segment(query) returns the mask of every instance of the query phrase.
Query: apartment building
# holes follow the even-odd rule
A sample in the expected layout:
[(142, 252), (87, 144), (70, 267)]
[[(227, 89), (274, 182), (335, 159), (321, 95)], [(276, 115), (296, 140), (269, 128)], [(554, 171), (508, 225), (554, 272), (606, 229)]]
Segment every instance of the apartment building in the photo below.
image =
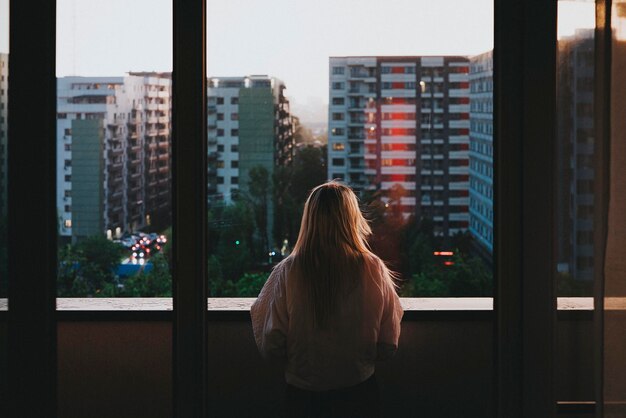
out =
[(0, 217), (7, 216), (7, 177), (8, 169), (7, 165), (8, 125), (8, 74), (9, 64), (8, 66), (9, 55), (4, 53), (0, 53)]
[(470, 186), (469, 190), (470, 200), (469, 210), (470, 216), (470, 223), (469, 230), (473, 237), (476, 249), (485, 259), (491, 260), (493, 251), (493, 55), (490, 51), (470, 58), (470, 71), (469, 75), (470, 89), (470, 135), (469, 166)]
[(405, 56), (401, 57), (330, 57), (328, 172), (329, 178), (342, 179), (358, 192), (379, 192), (383, 201), (398, 205), (405, 217), (412, 215), (433, 220), (436, 234), (446, 237), (467, 230), (469, 222), (468, 172), (469, 124), (469, 61), (465, 56)]
[(218, 77), (210, 78), (208, 92), (208, 185), (209, 204), (215, 204), (220, 202), (231, 203), (234, 195), (240, 193), (245, 197), (248, 192), (249, 172), (255, 167), (264, 167), (269, 173), (270, 189), (268, 193), (268, 240), (272, 236), (274, 211), (272, 199), (271, 186), (272, 175), (276, 166), (291, 165), (294, 151), (294, 125), (290, 110), (289, 102), (284, 93), (286, 86), (281, 80), (264, 75), (252, 75), (243, 77)]
[(169, 74), (153, 73), (130, 73), (124, 77), (66, 77), (58, 79), (57, 118), (57, 204), (60, 235), (75, 239), (105, 233), (110, 239), (152, 225), (167, 226), (171, 216), (171, 172), (171, 139), (170, 135), (171, 95), (171, 79)]
[(594, 126), (594, 33), (592, 29), (584, 30), (578, 29), (574, 35), (559, 39), (558, 46), (557, 77), (557, 162), (558, 178), (556, 186), (556, 222), (558, 271), (576, 279), (593, 280), (594, 261), (594, 203), (596, 188), (594, 165), (599, 156), (596, 153)]

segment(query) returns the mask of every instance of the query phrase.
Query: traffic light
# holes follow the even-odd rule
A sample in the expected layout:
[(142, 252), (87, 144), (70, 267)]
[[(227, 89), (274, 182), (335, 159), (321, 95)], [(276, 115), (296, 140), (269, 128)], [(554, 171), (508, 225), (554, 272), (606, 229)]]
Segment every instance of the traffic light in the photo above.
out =
[(236, 240), (235, 243), (236, 246), (239, 246), (240, 245), (240, 241), (238, 240)]

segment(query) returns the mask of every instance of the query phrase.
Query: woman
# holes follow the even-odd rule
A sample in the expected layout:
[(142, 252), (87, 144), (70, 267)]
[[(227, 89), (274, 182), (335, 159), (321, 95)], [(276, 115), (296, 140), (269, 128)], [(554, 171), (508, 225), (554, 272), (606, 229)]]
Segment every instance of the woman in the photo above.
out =
[(260, 352), (267, 359), (284, 364), (287, 387), (287, 408), (289, 416), (354, 417), (379, 416), (378, 389), (374, 376), (375, 360), (390, 358), (397, 350), (402, 312), (392, 275), (383, 262), (369, 250), (366, 239), (372, 232), (359, 209), (357, 198), (350, 188), (336, 182), (330, 182), (314, 188), (305, 204), (299, 236), (292, 254), (276, 266), (269, 277), (251, 311), (254, 334)]

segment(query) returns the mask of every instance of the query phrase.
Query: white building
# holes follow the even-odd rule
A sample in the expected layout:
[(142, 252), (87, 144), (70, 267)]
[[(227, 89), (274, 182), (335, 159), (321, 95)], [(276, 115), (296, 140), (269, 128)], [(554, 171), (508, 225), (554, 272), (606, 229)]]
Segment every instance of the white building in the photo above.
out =
[(171, 80), (169, 74), (147, 73), (132, 73), (124, 77), (66, 77), (58, 79), (57, 118), (57, 200), (60, 234), (64, 236), (83, 237), (105, 232), (110, 237), (118, 237), (125, 232), (133, 232), (153, 223), (168, 223), (170, 218), (170, 150)]
[(245, 192), (247, 185), (249, 170), (256, 166), (264, 166), (271, 175), (275, 166), (288, 164), (293, 156), (293, 123), (289, 107), (289, 102), (283, 93), (285, 86), (281, 80), (262, 75), (241, 77), (216, 77), (210, 79), (208, 93), (208, 141), (209, 183), (208, 188), (209, 202), (223, 201), (230, 204), (234, 195), (241, 189)]
[(492, 51), (470, 58), (470, 177), (470, 231), (476, 242), (480, 245), (478, 249), (484, 254), (485, 258), (490, 259), (493, 251), (493, 62)]
[(330, 57), (328, 177), (342, 179), (357, 191), (380, 191), (382, 201), (398, 205), (405, 217), (412, 215), (433, 219), (437, 235), (449, 236), (467, 229), (469, 219), (468, 204), (469, 90), (469, 63), (466, 57)]

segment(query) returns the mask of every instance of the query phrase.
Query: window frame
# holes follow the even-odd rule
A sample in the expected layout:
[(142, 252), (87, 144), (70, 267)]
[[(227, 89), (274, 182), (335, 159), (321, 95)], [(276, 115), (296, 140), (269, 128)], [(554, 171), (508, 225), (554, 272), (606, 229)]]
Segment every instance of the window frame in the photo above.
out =
[[(555, 95), (545, 93), (555, 91), (556, 23), (556, 1), (537, 0), (519, 1), (494, 0), (494, 125), (497, 138), (508, 138), (494, 145), (494, 231), (495, 288), (494, 299), (496, 413), (497, 417), (551, 416), (555, 409), (551, 372), (553, 348), (555, 305), (553, 283), (541, 279), (552, 275), (550, 212), (552, 189), (551, 159), (554, 151), (543, 138), (553, 136)], [(29, 2), (12, 1), (10, 10), (11, 70), (9, 145), (11, 160), (21, 164), (9, 164), (9, 285), (10, 311), (0, 316), (8, 319), (10, 406), (24, 416), (56, 416), (56, 244), (57, 226), (55, 196), (56, 178), (56, 79), (55, 74), (56, 2), (33, 0)], [(172, 320), (174, 328), (174, 405), (176, 417), (206, 417), (207, 359), (207, 270), (203, 261), (207, 240), (206, 209), (206, 0), (173, 0), (173, 179), (174, 270)], [(47, 239), (24, 242), (22, 235), (41, 235)], [(26, 258), (35, 250), (41, 262), (33, 263)], [(32, 119), (39, 119), (37, 136), (32, 134)], [(163, 312), (150, 312), (146, 317), (163, 317)], [(177, 113), (181, 108), (196, 110)], [(37, 169), (24, 170), (25, 164)], [(120, 321), (127, 317), (119, 312)], [(520, 77), (503, 76), (517, 73)]]

